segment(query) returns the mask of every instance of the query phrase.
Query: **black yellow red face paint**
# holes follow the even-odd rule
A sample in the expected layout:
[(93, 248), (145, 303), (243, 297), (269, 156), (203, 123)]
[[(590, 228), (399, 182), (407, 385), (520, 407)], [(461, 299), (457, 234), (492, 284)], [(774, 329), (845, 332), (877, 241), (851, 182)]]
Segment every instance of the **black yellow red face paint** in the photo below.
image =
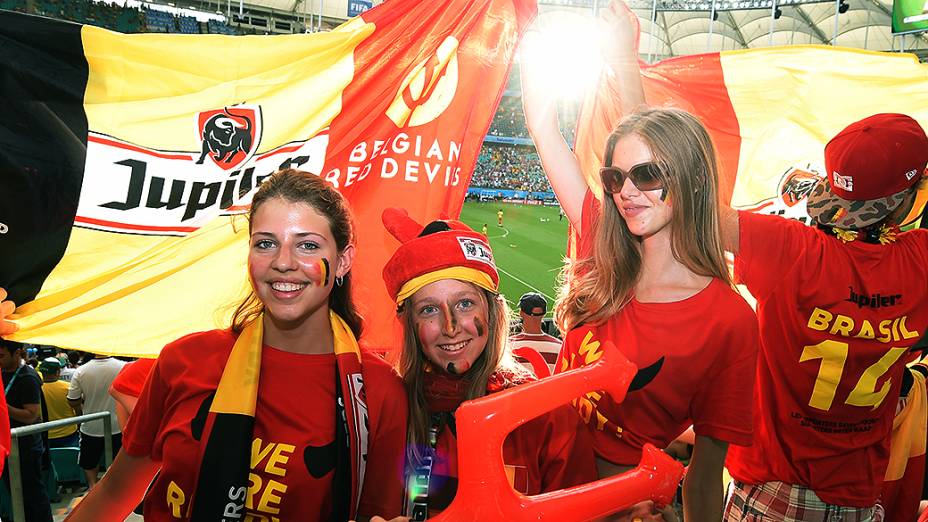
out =
[(325, 258), (320, 258), (317, 262), (317, 266), (321, 274), (320, 278), (321, 282), (320, 285), (324, 287), (328, 286), (329, 282), (330, 272), (330, 268), (329, 261)]

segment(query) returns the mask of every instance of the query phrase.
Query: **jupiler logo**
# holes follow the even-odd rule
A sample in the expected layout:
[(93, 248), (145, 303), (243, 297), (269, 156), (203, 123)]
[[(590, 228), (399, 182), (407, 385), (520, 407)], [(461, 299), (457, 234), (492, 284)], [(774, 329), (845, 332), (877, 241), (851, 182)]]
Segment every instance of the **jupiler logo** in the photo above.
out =
[(775, 215), (798, 220), (804, 223), (810, 222), (806, 206), (808, 197), (818, 183), (824, 183), (825, 179), (820, 173), (823, 169), (817, 164), (811, 162), (803, 164), (792, 166), (783, 173), (778, 184), (777, 195), (759, 202), (753, 205), (739, 206), (740, 209), (757, 213)]
[(255, 189), (271, 174), (281, 168), (298, 168), (318, 175), (322, 170), (329, 138), (328, 129), (323, 129), (313, 136), (281, 144), (260, 153), (262, 126), (261, 108), (256, 105), (238, 105), (204, 111), (192, 116), (197, 132), (191, 134), (190, 148), (184, 151), (159, 150), (93, 131), (89, 132), (84, 177), (75, 225), (99, 230), (146, 235), (185, 235), (195, 231), (217, 216), (247, 212)]
[(202, 112), (198, 116), (198, 135), (202, 143), (200, 156), (196, 163), (203, 164), (206, 157), (210, 158), (216, 165), (225, 170), (231, 170), (249, 160), (259, 145), (262, 121), (260, 106), (251, 106), (242, 105)]
[(469, 260), (480, 261), (495, 267), (495, 265), (491, 251), (488, 245), (481, 241), (473, 238), (459, 237), (458, 240), (465, 258)]

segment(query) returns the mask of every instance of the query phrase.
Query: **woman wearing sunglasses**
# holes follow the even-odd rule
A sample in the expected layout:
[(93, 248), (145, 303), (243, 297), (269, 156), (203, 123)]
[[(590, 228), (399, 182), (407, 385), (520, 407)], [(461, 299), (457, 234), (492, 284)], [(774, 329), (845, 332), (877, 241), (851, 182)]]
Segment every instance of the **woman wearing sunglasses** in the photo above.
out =
[[(687, 522), (721, 520), (723, 507), (722, 470), (729, 444), (751, 444), (751, 397), (758, 340), (756, 321), (752, 309), (733, 289), (720, 241), (717, 166), (713, 144), (703, 125), (692, 115), (676, 109), (651, 109), (633, 113), (644, 99), (638, 77), (622, 88), (625, 117), (608, 138), (599, 177), (603, 191), (601, 202), (588, 187), (575, 156), (561, 137), (553, 104), (538, 91), (532, 64), (523, 62), (523, 97), (526, 119), (550, 182), (579, 237), (577, 261), (564, 269), (567, 283), (556, 305), (556, 321), (566, 334), (557, 369), (563, 371), (595, 362), (601, 357), (601, 346), (609, 339), (639, 368), (638, 384), (647, 383), (618, 403), (597, 391), (580, 398), (577, 405), (594, 437), (601, 477), (625, 471), (638, 463), (645, 442), (664, 448), (693, 424), (696, 439), (689, 468), (683, 483), (683, 509)], [(620, 83), (625, 81), (624, 67), (637, 67), (637, 48), (629, 37), (628, 45), (619, 45), (609, 59)], [(637, 22), (623, 3), (603, 12), (615, 35), (638, 34), (626, 28)], [(672, 511), (645, 504), (624, 515), (645, 520), (674, 519)]]

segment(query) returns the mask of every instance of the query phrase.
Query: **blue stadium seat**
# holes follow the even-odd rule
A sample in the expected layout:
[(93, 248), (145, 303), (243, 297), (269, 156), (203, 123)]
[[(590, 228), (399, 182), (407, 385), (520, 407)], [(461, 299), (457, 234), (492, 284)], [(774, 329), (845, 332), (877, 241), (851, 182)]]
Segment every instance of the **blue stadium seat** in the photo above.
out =
[(78, 464), (79, 447), (66, 447), (64, 448), (50, 448), (51, 460), (57, 474), (59, 484), (66, 483), (73, 483), (78, 482), (86, 486), (86, 478), (84, 473)]
[(46, 492), (48, 497), (52, 503), (58, 502), (62, 499), (58, 493), (58, 483), (57, 474), (53, 464), (46, 470), (44, 470), (42, 477), (46, 487)]

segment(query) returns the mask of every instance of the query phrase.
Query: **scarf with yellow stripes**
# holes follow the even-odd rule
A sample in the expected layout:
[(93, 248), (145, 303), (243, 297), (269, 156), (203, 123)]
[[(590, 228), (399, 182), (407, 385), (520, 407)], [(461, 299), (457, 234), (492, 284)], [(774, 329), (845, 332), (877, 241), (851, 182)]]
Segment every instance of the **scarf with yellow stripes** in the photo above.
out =
[[(201, 443), (200, 462), (190, 520), (196, 522), (213, 522), (227, 519), (230, 514), (245, 513), (254, 423), (260, 374), (263, 332), (263, 314), (247, 325), (237, 339), (229, 356), (208, 415)], [(336, 356), (336, 463), (333, 482), (333, 522), (340, 522), (355, 518), (368, 450), (367, 406), (363, 400), (360, 350), (352, 331), (336, 313), (330, 311), (330, 321), (334, 336), (334, 349)]]

